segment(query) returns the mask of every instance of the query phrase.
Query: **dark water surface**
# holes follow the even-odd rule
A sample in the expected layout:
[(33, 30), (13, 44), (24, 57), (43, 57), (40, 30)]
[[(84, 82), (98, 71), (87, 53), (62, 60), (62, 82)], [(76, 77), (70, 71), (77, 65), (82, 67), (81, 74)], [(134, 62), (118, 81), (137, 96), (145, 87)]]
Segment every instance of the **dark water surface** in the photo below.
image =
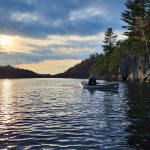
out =
[(20, 80), (0, 80), (0, 149), (19, 150), (27, 150), (31, 149), (35, 150), (64, 149), (82, 149), (80, 150), (89, 149), (108, 149), (115, 150), (146, 149), (150, 149), (150, 88), (145, 85), (120, 83), (119, 92), (117, 93), (105, 91), (93, 91), (83, 90), (78, 87), (81, 80), (67, 79), (22, 79)]

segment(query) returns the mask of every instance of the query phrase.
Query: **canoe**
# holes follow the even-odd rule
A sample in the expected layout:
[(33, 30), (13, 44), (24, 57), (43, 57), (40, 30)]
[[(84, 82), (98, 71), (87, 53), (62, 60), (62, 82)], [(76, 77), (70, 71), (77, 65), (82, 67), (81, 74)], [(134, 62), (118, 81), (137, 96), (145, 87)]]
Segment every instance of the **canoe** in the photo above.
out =
[(83, 82), (80, 83), (80, 87), (83, 89), (88, 89), (95, 90), (93, 89), (102, 90), (114, 90), (114, 91), (118, 90), (119, 86), (119, 83), (115, 83), (105, 84), (89, 85), (88, 84), (88, 83), (83, 81)]

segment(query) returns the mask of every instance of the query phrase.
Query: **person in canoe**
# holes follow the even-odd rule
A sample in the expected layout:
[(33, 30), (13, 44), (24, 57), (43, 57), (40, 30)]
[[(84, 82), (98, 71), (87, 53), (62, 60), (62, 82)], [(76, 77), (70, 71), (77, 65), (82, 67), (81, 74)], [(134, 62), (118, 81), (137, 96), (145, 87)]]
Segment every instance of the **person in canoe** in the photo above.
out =
[(94, 86), (93, 85), (95, 86), (97, 84), (96, 79), (93, 75), (90, 75), (88, 83), (88, 85)]

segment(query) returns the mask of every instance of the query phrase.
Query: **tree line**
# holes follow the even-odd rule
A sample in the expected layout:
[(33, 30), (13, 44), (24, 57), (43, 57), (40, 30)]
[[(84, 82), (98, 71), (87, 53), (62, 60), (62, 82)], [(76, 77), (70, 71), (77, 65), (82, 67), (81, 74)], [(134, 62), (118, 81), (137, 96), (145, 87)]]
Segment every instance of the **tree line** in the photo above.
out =
[(91, 68), (91, 72), (98, 76), (112, 77), (113, 75), (116, 76), (118, 71), (120, 61), (125, 57), (129, 55), (143, 56), (147, 56), (150, 52), (150, 0), (126, 0), (128, 1), (124, 4), (126, 5), (126, 10), (122, 13), (121, 18), (125, 23), (126, 24), (122, 27), (126, 29), (126, 32), (123, 34), (127, 36), (127, 39), (117, 41), (117, 33), (116, 35), (111, 27), (106, 30), (102, 47), (103, 47), (103, 54), (95, 54), (91, 55), (89, 59), (90, 59), (94, 62)]

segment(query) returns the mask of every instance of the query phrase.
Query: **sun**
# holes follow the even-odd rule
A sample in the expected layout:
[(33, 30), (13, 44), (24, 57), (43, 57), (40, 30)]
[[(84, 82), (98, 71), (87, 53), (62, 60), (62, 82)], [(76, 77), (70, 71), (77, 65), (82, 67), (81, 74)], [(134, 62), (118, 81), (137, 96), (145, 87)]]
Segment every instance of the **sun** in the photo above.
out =
[(1, 46), (9, 46), (11, 42), (10, 39), (10, 37), (5, 35), (6, 36), (2, 36), (1, 39)]

